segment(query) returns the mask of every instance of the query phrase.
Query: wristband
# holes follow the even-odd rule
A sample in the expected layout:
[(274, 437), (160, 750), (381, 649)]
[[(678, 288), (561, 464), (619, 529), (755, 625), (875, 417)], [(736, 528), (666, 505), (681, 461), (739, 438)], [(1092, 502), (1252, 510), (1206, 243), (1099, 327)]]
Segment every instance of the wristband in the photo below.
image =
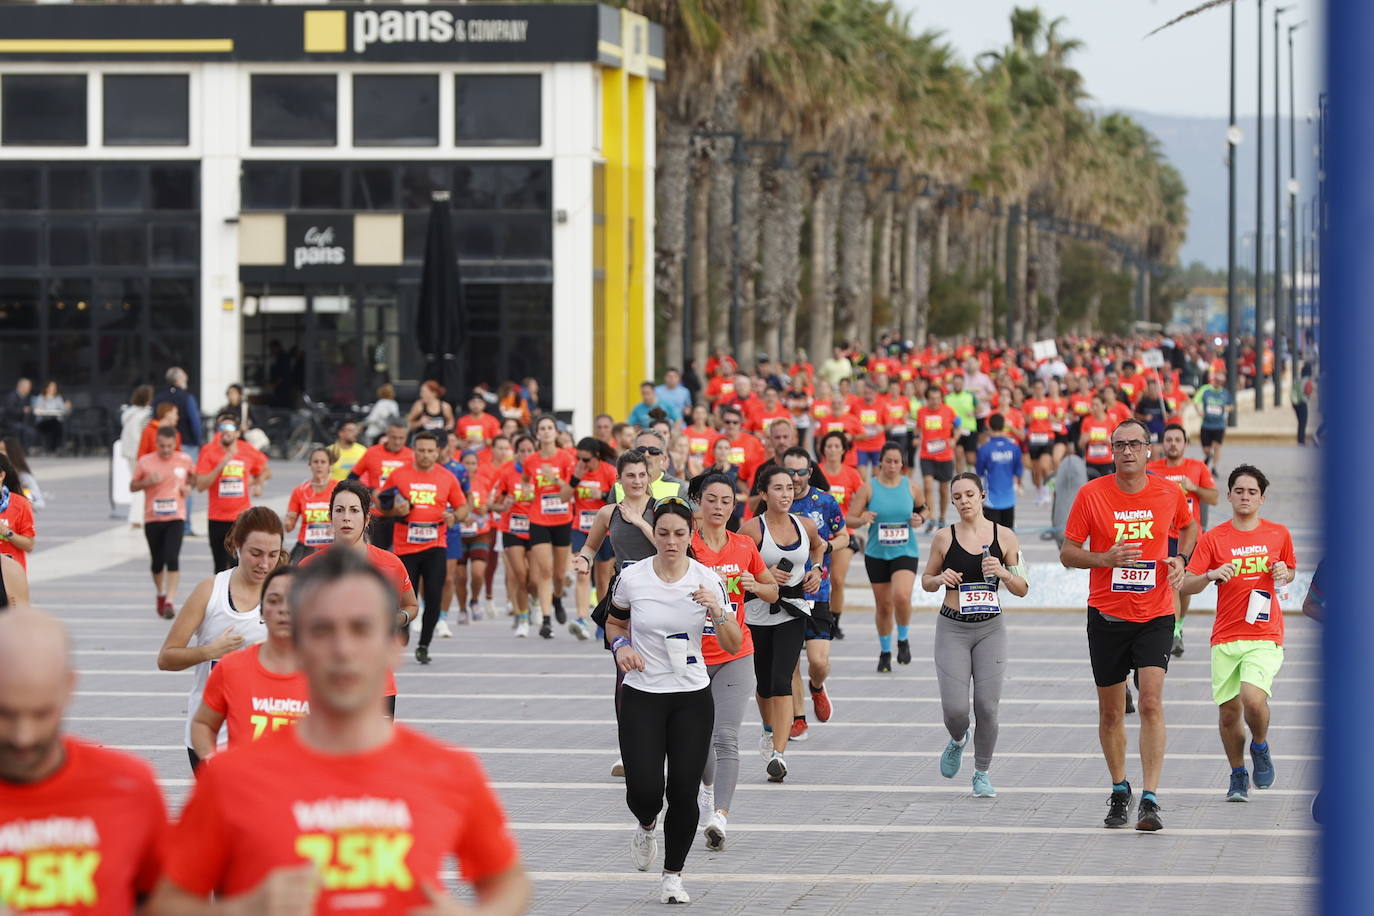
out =
[(576, 488), (580, 483), (581, 478), (577, 476), (572, 476), (569, 481), (570, 487)]
[(629, 638), (623, 637), (618, 637), (611, 643), (611, 650), (614, 656), (619, 649), (631, 644)]

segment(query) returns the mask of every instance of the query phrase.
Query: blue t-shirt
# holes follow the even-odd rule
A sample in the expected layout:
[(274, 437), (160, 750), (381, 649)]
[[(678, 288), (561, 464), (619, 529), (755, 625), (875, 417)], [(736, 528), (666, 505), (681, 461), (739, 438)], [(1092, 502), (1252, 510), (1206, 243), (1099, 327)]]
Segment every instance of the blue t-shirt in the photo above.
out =
[[(469, 495), (470, 489), (469, 476), (466, 468), (460, 461), (451, 458), (448, 461), (440, 463), (442, 467), (450, 472), (458, 481), (465, 496)], [(461, 526), (461, 522), (460, 525), (454, 526), (448, 530), (455, 530)]]
[[(793, 502), (790, 512), (813, 521), (822, 540), (829, 541), (839, 535), (845, 528), (844, 517), (834, 497), (812, 486), (806, 495)], [(826, 553), (822, 564), (823, 574), (821, 582), (816, 592), (804, 595), (807, 599), (815, 601), (830, 601), (830, 554)]]
[(1227, 425), (1226, 408), (1231, 402), (1229, 390), (1206, 384), (1199, 389), (1194, 399), (1201, 408), (1203, 413), (1202, 428), (1212, 430), (1224, 429)]
[(631, 411), (626, 422), (641, 429), (647, 428), (652, 421), (649, 412), (656, 408), (661, 408), (666, 415), (668, 420), (675, 423), (681, 420), (681, 413), (675, 406), (661, 400), (652, 406), (640, 401)]
[(978, 449), (976, 463), (976, 472), (984, 479), (987, 490), (987, 507), (994, 509), (1006, 509), (1015, 507), (1016, 499), (1014, 481), (1020, 478), (1023, 470), (1020, 447), (1011, 439), (1003, 435), (995, 435)]
[(688, 408), (691, 404), (691, 394), (685, 387), (680, 384), (675, 388), (671, 389), (665, 385), (661, 384), (655, 387), (655, 392), (660, 402), (675, 409), (679, 418), (686, 418)]

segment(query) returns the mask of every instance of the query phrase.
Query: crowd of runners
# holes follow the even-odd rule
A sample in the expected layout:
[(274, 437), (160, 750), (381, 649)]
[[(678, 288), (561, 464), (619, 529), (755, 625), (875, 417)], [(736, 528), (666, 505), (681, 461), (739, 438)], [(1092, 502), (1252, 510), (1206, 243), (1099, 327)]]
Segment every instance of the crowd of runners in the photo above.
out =
[[(435, 382), (368, 445), (358, 423), (342, 423), (335, 442), (311, 451), (282, 516), (260, 502), (273, 465), (245, 436), (246, 410), (222, 411), (195, 456), (182, 449), (179, 407), (157, 413), (128, 485), (141, 499), (158, 615), (170, 621), (156, 665), (192, 675), (183, 734), (196, 789), (172, 828), (147, 765), (60, 733), (73, 679), (63, 626), (30, 606), (23, 565), (38, 537), (14, 468), (0, 456), (0, 742), (0, 911), (124, 912), (146, 897), (150, 913), (317, 911), (461, 912), (440, 888), (440, 859), (455, 854), (483, 912), (522, 912), (531, 893), (498, 801), (475, 760), (407, 728), (393, 672), (397, 665), (459, 664), (460, 656), (431, 656), (432, 645), (483, 619), (508, 618), (513, 639), (570, 637), (610, 656), (605, 683), (619, 722), (619, 754), (611, 774), (625, 778), (635, 868), (662, 867), (661, 902), (688, 903), (681, 875), (698, 831), (710, 849), (725, 850), (749, 722), (757, 721), (763, 774), (775, 784), (800, 777), (787, 750), (811, 729), (836, 715), (827, 686), (832, 640), (863, 638), (843, 629), (848, 568), (861, 557), (875, 606), (876, 672), (890, 674), (914, 663), (910, 640), (915, 587), (941, 595), (932, 656), (948, 735), (938, 769), (953, 779), (973, 741), (972, 796), (990, 798), (1009, 636), (1001, 602), (1035, 589), (1014, 526), (1018, 498), (1065, 503), (1061, 563), (1090, 571), (1086, 627), (1110, 791), (1105, 827), (1129, 827), (1135, 794), (1127, 775), (1125, 715), (1139, 712), (1141, 761), (1135, 829), (1161, 830), (1165, 674), (1180, 653), (1188, 596), (1217, 585), (1210, 660), (1232, 802), (1275, 783), (1267, 703), (1284, 656), (1281, 599), (1298, 566), (1288, 529), (1260, 515), (1270, 480), (1250, 464), (1224, 470), (1220, 456), (1232, 405), (1218, 359), (1205, 341), (1062, 341), (1056, 354), (966, 344), (835, 353), (819, 366), (758, 361), (752, 373), (718, 352), (700, 380), (669, 368), (623, 421), (602, 414), (582, 436), (505, 388), (499, 398), (480, 388), (453, 405)], [(207, 532), (215, 573), (178, 601), (179, 560), (193, 492), (207, 493)], [(1226, 496), (1232, 518), (1203, 533), (1201, 511)], [(1204, 460), (1188, 457), (1188, 426), (1200, 426)], [(496, 575), (503, 575), (505, 607), (495, 605)]]

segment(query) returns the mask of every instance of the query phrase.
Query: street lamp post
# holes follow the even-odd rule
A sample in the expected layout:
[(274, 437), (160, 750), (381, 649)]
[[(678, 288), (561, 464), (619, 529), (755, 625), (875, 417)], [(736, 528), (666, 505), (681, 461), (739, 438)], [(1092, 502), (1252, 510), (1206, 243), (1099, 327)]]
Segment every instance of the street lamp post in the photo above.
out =
[(1255, 340), (1257, 359), (1255, 377), (1255, 412), (1262, 412), (1264, 405), (1264, 363), (1263, 359), (1264, 345), (1263, 245), (1264, 202), (1263, 137), (1264, 97), (1263, 74), (1263, 12), (1264, 0), (1257, 0), (1257, 55), (1256, 194), (1256, 238), (1254, 263), (1255, 307)]
[[(1233, 3), (1230, 9), (1230, 69), (1229, 92), (1229, 125), (1226, 133), (1228, 177), (1227, 290), (1227, 388), (1231, 403), (1235, 405), (1237, 398), (1239, 307), (1236, 292), (1236, 237), (1237, 223), (1236, 200), (1236, 161), (1237, 147), (1241, 141), (1241, 132), (1236, 123), (1236, 38), (1237, 4)], [(1235, 426), (1238, 421), (1237, 411), (1233, 410), (1228, 415), (1228, 425)]]
[[(1274, 220), (1274, 259), (1272, 296), (1273, 334), (1273, 406), (1278, 409), (1282, 404), (1282, 390), (1281, 379), (1286, 347), (1279, 344), (1286, 337), (1288, 324), (1284, 315), (1283, 234), (1280, 230), (1282, 225), (1282, 199), (1280, 186), (1281, 160), (1280, 86), (1281, 82), (1279, 18), (1293, 6), (1275, 7), (1273, 14), (1274, 62), (1274, 155), (1273, 182), (1274, 200), (1273, 204)], [(1288, 303), (1291, 308), (1291, 292)]]
[(1290, 372), (1296, 381), (1301, 350), (1298, 337), (1298, 326), (1294, 296), (1297, 288), (1299, 264), (1297, 258), (1298, 227), (1297, 222), (1297, 198), (1300, 188), (1296, 173), (1296, 136), (1294, 33), (1306, 24), (1304, 20), (1288, 27), (1287, 34), (1289, 57), (1289, 120), (1290, 172), (1288, 186), (1290, 245), (1289, 259), (1291, 280), (1289, 285), (1288, 326), (1288, 337)]

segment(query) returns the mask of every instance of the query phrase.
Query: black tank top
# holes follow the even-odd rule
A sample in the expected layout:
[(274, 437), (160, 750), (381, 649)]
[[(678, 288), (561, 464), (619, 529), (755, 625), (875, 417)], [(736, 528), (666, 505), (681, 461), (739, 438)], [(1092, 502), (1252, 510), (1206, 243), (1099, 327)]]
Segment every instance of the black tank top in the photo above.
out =
[[(951, 569), (961, 573), (963, 583), (984, 582), (981, 551), (977, 554), (971, 554), (961, 545), (955, 532), (955, 526), (950, 524), (951, 542), (945, 554), (942, 569)], [(959, 615), (956, 609), (944, 604), (941, 609), (941, 615), (964, 622), (974, 623), (989, 619), (994, 615)], [(1004, 562), (1004, 555), (997, 535), (998, 527), (994, 521), (992, 542), (989, 546), (990, 555)]]

